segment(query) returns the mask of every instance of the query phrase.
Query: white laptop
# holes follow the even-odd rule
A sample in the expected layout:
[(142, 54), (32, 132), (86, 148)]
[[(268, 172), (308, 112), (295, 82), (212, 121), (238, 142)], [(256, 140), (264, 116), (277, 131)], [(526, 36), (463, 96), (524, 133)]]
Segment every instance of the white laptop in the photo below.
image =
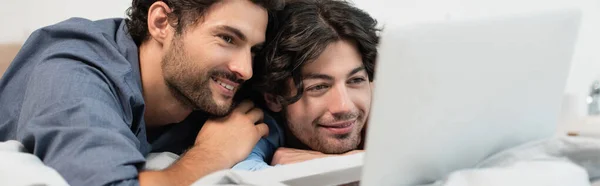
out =
[(532, 140), (551, 137), (555, 132), (580, 21), (580, 12), (576, 10), (557, 10), (533, 14), (491, 18), (478, 20), (417, 25), (399, 28), (387, 27), (383, 32), (379, 58), (376, 71), (374, 100), (367, 133), (366, 150), (361, 185), (373, 186), (426, 184), (442, 179), (451, 172), (459, 169), (470, 168), (490, 155)]
[(230, 175), (228, 181), (258, 185), (334, 185), (360, 181), (360, 185), (375, 186), (427, 184), (442, 179), (452, 171), (469, 168), (490, 155), (526, 142), (552, 136), (555, 130), (579, 25), (580, 12), (576, 10), (561, 10), (535, 14), (490, 18), (468, 21), (447, 22), (399, 27), (387, 26), (382, 34), (379, 58), (376, 71), (374, 101), (369, 122), (365, 154), (358, 154), (345, 157), (320, 159), (272, 168), (257, 172), (240, 172), (236, 175)]

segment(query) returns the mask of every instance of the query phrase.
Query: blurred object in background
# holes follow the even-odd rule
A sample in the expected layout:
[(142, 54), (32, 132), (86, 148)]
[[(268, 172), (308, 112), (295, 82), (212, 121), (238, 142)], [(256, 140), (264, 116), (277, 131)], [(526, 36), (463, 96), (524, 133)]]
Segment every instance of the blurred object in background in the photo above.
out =
[(599, 80), (595, 80), (592, 84), (590, 88), (590, 92), (587, 99), (588, 111), (588, 115), (592, 116), (596, 116), (600, 115), (600, 82)]

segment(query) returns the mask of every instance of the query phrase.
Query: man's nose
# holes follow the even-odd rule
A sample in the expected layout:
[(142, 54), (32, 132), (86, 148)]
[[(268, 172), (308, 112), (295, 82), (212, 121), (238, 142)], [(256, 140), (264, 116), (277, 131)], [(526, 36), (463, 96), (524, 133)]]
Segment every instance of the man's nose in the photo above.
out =
[(241, 79), (245, 81), (251, 78), (253, 74), (252, 69), (252, 55), (250, 51), (250, 50), (246, 51), (241, 51), (236, 54), (235, 55), (232, 59), (231, 63), (230, 63), (228, 68), (237, 76), (237, 78)]
[(352, 101), (349, 96), (347, 88), (344, 86), (339, 86), (337, 87), (332, 89), (332, 91), (329, 98), (330, 101), (329, 106), (329, 110), (332, 114), (341, 113), (345, 113), (350, 112), (354, 109), (354, 105)]

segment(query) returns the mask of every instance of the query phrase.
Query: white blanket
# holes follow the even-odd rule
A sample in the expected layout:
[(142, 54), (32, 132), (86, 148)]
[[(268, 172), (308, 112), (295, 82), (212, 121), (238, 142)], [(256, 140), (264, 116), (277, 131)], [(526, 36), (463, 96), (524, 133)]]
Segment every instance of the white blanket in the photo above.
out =
[(68, 183), (53, 169), (44, 165), (42, 161), (38, 157), (26, 152), (22, 144), (16, 141), (8, 141), (4, 142), (0, 142), (0, 185), (7, 186), (26, 186), (35, 185), (58, 186), (68, 186)]
[(523, 186), (539, 185), (550, 186), (589, 186), (590, 182), (598, 182), (600, 178), (600, 139), (596, 138), (574, 137), (568, 137), (564, 136), (530, 143), (501, 152), (479, 163), (475, 168), (467, 170), (462, 170), (454, 172), (445, 179), (438, 182), (432, 185), (455, 186), (477, 186), (481, 185), (490, 186), (502, 185)]
[[(486, 159), (478, 164), (472, 169), (455, 171), (443, 180), (430, 184), (430, 186), (494, 186), (498, 185), (525, 186), (534, 186), (538, 185), (549, 186), (589, 186), (591, 181), (600, 186), (600, 139), (594, 138), (572, 137), (558, 137), (529, 143), (504, 151)], [(353, 155), (313, 160), (301, 163), (281, 166), (257, 172), (251, 172), (224, 170), (205, 177), (197, 181), (194, 185), (267, 185), (272, 186), (295, 185), (329, 185), (338, 179), (340, 184), (359, 179), (359, 171), (363, 164), (363, 153)], [(67, 186), (67, 182), (53, 169), (44, 165), (37, 157), (26, 152), (22, 145), (16, 141), (0, 142), (0, 185), (32, 185)], [(158, 170), (166, 167), (172, 163), (177, 157), (167, 153), (153, 155), (148, 157), (147, 169)], [(319, 179), (325, 181), (320, 183)]]

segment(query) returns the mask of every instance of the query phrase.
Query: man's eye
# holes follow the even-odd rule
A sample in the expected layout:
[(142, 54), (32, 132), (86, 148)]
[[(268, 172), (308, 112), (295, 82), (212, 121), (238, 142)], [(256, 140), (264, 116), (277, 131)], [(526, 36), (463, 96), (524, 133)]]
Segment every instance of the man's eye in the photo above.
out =
[(220, 35), (219, 37), (224, 40), (224, 41), (228, 43), (232, 43), (233, 42), (233, 38), (229, 36), (225, 35)]
[(349, 83), (352, 84), (358, 84), (366, 81), (366, 79), (362, 78), (354, 78), (350, 80)]
[(307, 88), (307, 91), (312, 91), (314, 92), (323, 90), (329, 88), (329, 86), (327, 85), (318, 85), (314, 86)]

